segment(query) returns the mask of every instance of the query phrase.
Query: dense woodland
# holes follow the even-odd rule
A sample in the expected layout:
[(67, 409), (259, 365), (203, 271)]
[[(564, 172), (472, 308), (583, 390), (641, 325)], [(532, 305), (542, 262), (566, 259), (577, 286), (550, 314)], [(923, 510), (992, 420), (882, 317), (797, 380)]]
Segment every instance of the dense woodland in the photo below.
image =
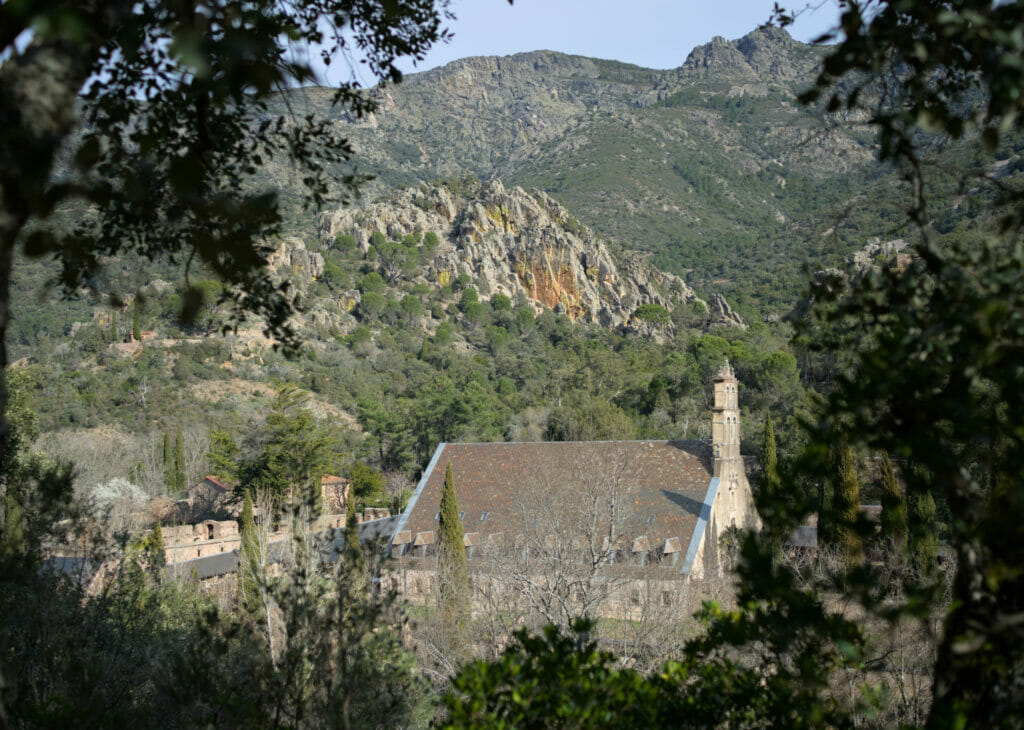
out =
[[(347, 233), (325, 240), (315, 228), (331, 181), (354, 154), (330, 124), (311, 116), (274, 125), (280, 88), (312, 81), (312, 70), (288, 58), (279, 38), (323, 43), (322, 13), (353, 29), (380, 82), (398, 82), (393, 59), (439, 41), (445, 3), (312, 3), (308, 15), (258, 2), (270, 26), (238, 25), (263, 41), (242, 54), (218, 19), (197, 42), (174, 7), (147, 14), (0, 6), (0, 20), (39, 33), (28, 49), (0, 57), (0, 109), (19, 122), (2, 146), (0, 245), (4, 276), (0, 543), (0, 727), (427, 727), (1021, 727), (1022, 560), (1021, 217), (1022, 149), (1019, 3), (845, 5), (838, 45), (790, 51), (813, 70), (798, 101), (785, 86), (752, 96), (684, 86), (636, 108), (636, 125), (654, 131), (623, 146), (621, 109), (574, 120), (586, 143), (543, 142), (507, 179), (547, 191), (568, 206), (567, 230), (591, 225), (616, 248), (648, 251), (654, 264), (684, 276), (700, 295), (723, 291), (749, 326), (713, 325), (700, 302), (637, 306), (645, 334), (579, 323), (524, 298), (493, 294), (471, 273), (434, 283), (423, 275), (438, 250), (436, 231), (374, 232), (365, 248)], [(467, 608), (470, 592), (457, 507), (458, 474), (447, 474), (439, 530), (438, 599), (423, 606), (399, 606), (387, 590), (387, 559), (355, 539), (357, 507), (402, 508), (439, 441), (708, 438), (711, 378), (727, 359), (740, 379), (744, 453), (750, 456), (763, 529), (722, 545), (736, 574), (628, 622)], [(216, 600), (195, 581), (165, 573), (162, 530), (143, 517), (151, 498), (176, 497), (206, 473), (238, 486), (243, 557), (232, 600)], [(649, 173), (659, 135), (686, 119), (753, 139), (774, 123), (843, 131), (829, 143), (866, 155), (864, 162), (829, 171), (800, 152), (753, 171), (719, 146), (686, 142)], [(635, 178), (691, 196), (699, 221), (645, 213), (642, 241), (616, 215), (598, 216), (595, 200), (616, 201)], [(21, 88), (54, 53), (75, 69), (45, 99), (82, 98), (85, 132), (58, 115), (45, 135), (29, 124)], [(375, 195), (394, 183), (435, 186), (471, 200), (485, 171), (471, 155), (459, 174), (426, 177), (414, 153), (391, 141)], [(315, 533), (315, 487), (326, 473), (352, 478), (344, 548), (328, 551)], [(288, 234), (324, 259), (319, 273), (265, 270), (266, 255)], [(644, 70), (598, 61), (595, 89), (645, 88)], [(259, 189), (262, 158), (301, 171), (276, 196)], [(820, 549), (812, 555), (783, 548), (786, 536), (809, 519), (817, 520)], [(268, 524), (253, 511), (292, 525), (285, 556), (269, 557)], [(906, 255), (850, 260), (872, 240), (904, 239)], [(373, 97), (343, 86), (335, 101), (354, 118), (372, 109)], [(147, 72), (172, 39), (168, 77)], [(881, 503), (880, 524), (863, 519), (861, 503)], [(236, 91), (236, 62), (246, 66), (248, 97)], [(558, 167), (579, 148), (593, 165)]]

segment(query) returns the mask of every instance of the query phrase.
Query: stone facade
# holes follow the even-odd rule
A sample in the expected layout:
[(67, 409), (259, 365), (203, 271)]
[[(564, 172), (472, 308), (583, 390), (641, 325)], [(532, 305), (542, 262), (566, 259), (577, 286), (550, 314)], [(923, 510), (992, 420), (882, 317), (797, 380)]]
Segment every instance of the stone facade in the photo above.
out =
[(206, 520), (198, 523), (162, 528), (162, 533), (165, 545), (167, 563), (173, 563), (235, 550), (239, 547), (240, 539), (238, 523), (233, 520), (218, 521)]
[[(741, 435), (738, 382), (728, 362), (715, 377), (711, 442), (689, 441), (580, 442), (507, 444), (441, 444), (388, 544), (392, 557), (397, 558), (394, 589), (419, 602), (432, 593), (440, 487), (447, 464), (452, 466), (471, 571), (477, 581), (502, 580), (502, 567), (528, 572), (556, 561), (598, 560), (606, 576), (615, 576), (616, 587), (604, 603), (601, 615), (629, 618), (637, 605), (646, 605), (664, 593), (672, 601), (682, 585), (721, 578), (730, 568), (729, 531), (761, 528), (740, 447)], [(578, 504), (595, 505), (587, 514), (579, 514)], [(548, 582), (556, 571), (545, 568)]]

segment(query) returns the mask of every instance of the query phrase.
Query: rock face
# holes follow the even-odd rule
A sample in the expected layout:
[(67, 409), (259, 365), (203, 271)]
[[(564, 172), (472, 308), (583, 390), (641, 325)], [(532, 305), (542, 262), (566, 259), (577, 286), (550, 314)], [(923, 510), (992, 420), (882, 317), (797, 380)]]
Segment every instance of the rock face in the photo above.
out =
[(305, 244), (301, 239), (294, 237), (289, 237), (282, 240), (275, 251), (268, 258), (269, 268), (300, 286), (308, 285), (312, 280), (322, 275), (324, 264), (323, 256), (319, 253), (307, 251)]
[(707, 303), (710, 317), (712, 322), (735, 325), (741, 327), (746, 327), (739, 315), (735, 313), (722, 295), (716, 292), (712, 294)]
[[(379, 231), (396, 241), (407, 234), (436, 232), (441, 242), (426, 266), (427, 281), (438, 286), (450, 285), (459, 275), (470, 275), (484, 299), (500, 293), (514, 299), (521, 295), (541, 307), (565, 314), (573, 320), (629, 329), (642, 329), (650, 326), (634, 317), (637, 307), (648, 302), (669, 309), (699, 299), (681, 278), (655, 270), (638, 254), (613, 255), (608, 246), (579, 222), (560, 204), (541, 191), (527, 192), (518, 187), (507, 189), (497, 180), (477, 185), (468, 195), (455, 194), (446, 186), (426, 186), (400, 191), (389, 200), (361, 209), (346, 209), (321, 216), (320, 233), (328, 246), (338, 234), (351, 234), (365, 251), (372, 233)], [(721, 315), (715, 322), (743, 325), (720, 296), (723, 307), (708, 309)]]
[(681, 68), (683, 75), (711, 75), (719, 82), (724, 78), (735, 81), (762, 81), (769, 78), (778, 82), (805, 81), (813, 77), (818, 57), (812, 53), (803, 52), (804, 46), (794, 41), (784, 29), (767, 27), (758, 29), (735, 41), (730, 42), (721, 37), (715, 37), (710, 43), (694, 48)]

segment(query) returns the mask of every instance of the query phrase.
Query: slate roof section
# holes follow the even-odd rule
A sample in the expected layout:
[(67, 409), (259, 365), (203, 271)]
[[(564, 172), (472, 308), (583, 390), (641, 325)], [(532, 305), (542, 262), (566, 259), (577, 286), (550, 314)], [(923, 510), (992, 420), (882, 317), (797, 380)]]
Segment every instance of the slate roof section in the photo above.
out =
[(613, 489), (623, 514), (629, 514), (616, 547), (629, 551), (637, 538), (645, 537), (652, 551), (661, 551), (670, 540), (668, 553), (692, 542), (713, 476), (712, 446), (706, 441), (612, 441), (606, 442), (443, 443), (438, 448), (396, 530), (395, 546), (436, 530), (445, 466), (451, 462), (460, 511), (465, 511), (464, 530), (478, 533), (482, 544), (501, 534), (511, 539), (541, 524), (544, 510), (571, 510), (564, 501), (586, 499), (588, 495), (606, 495)]

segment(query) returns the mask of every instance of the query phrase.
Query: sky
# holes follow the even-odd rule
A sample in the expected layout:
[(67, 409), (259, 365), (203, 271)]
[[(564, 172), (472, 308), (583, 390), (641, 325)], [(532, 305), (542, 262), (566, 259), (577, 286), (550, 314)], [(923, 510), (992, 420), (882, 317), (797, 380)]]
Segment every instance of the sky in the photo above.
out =
[[(769, 19), (774, 5), (772, 0), (517, 0), (511, 5), (505, 0), (452, 0), (451, 8), (457, 19), (447, 25), (455, 33), (452, 42), (434, 47), (424, 61), (414, 66), (408, 59), (399, 65), (405, 73), (427, 70), (467, 56), (502, 55), (538, 50), (548, 50), (626, 62), (650, 68), (666, 69), (680, 66), (693, 48), (708, 42), (716, 35), (730, 40), (739, 38)], [(798, 40), (809, 41), (834, 25), (839, 15), (835, 0), (818, 0), (819, 9), (804, 11), (789, 31)], [(804, 7), (807, 0), (792, 2), (779, 0), (779, 4), (792, 10)]]

